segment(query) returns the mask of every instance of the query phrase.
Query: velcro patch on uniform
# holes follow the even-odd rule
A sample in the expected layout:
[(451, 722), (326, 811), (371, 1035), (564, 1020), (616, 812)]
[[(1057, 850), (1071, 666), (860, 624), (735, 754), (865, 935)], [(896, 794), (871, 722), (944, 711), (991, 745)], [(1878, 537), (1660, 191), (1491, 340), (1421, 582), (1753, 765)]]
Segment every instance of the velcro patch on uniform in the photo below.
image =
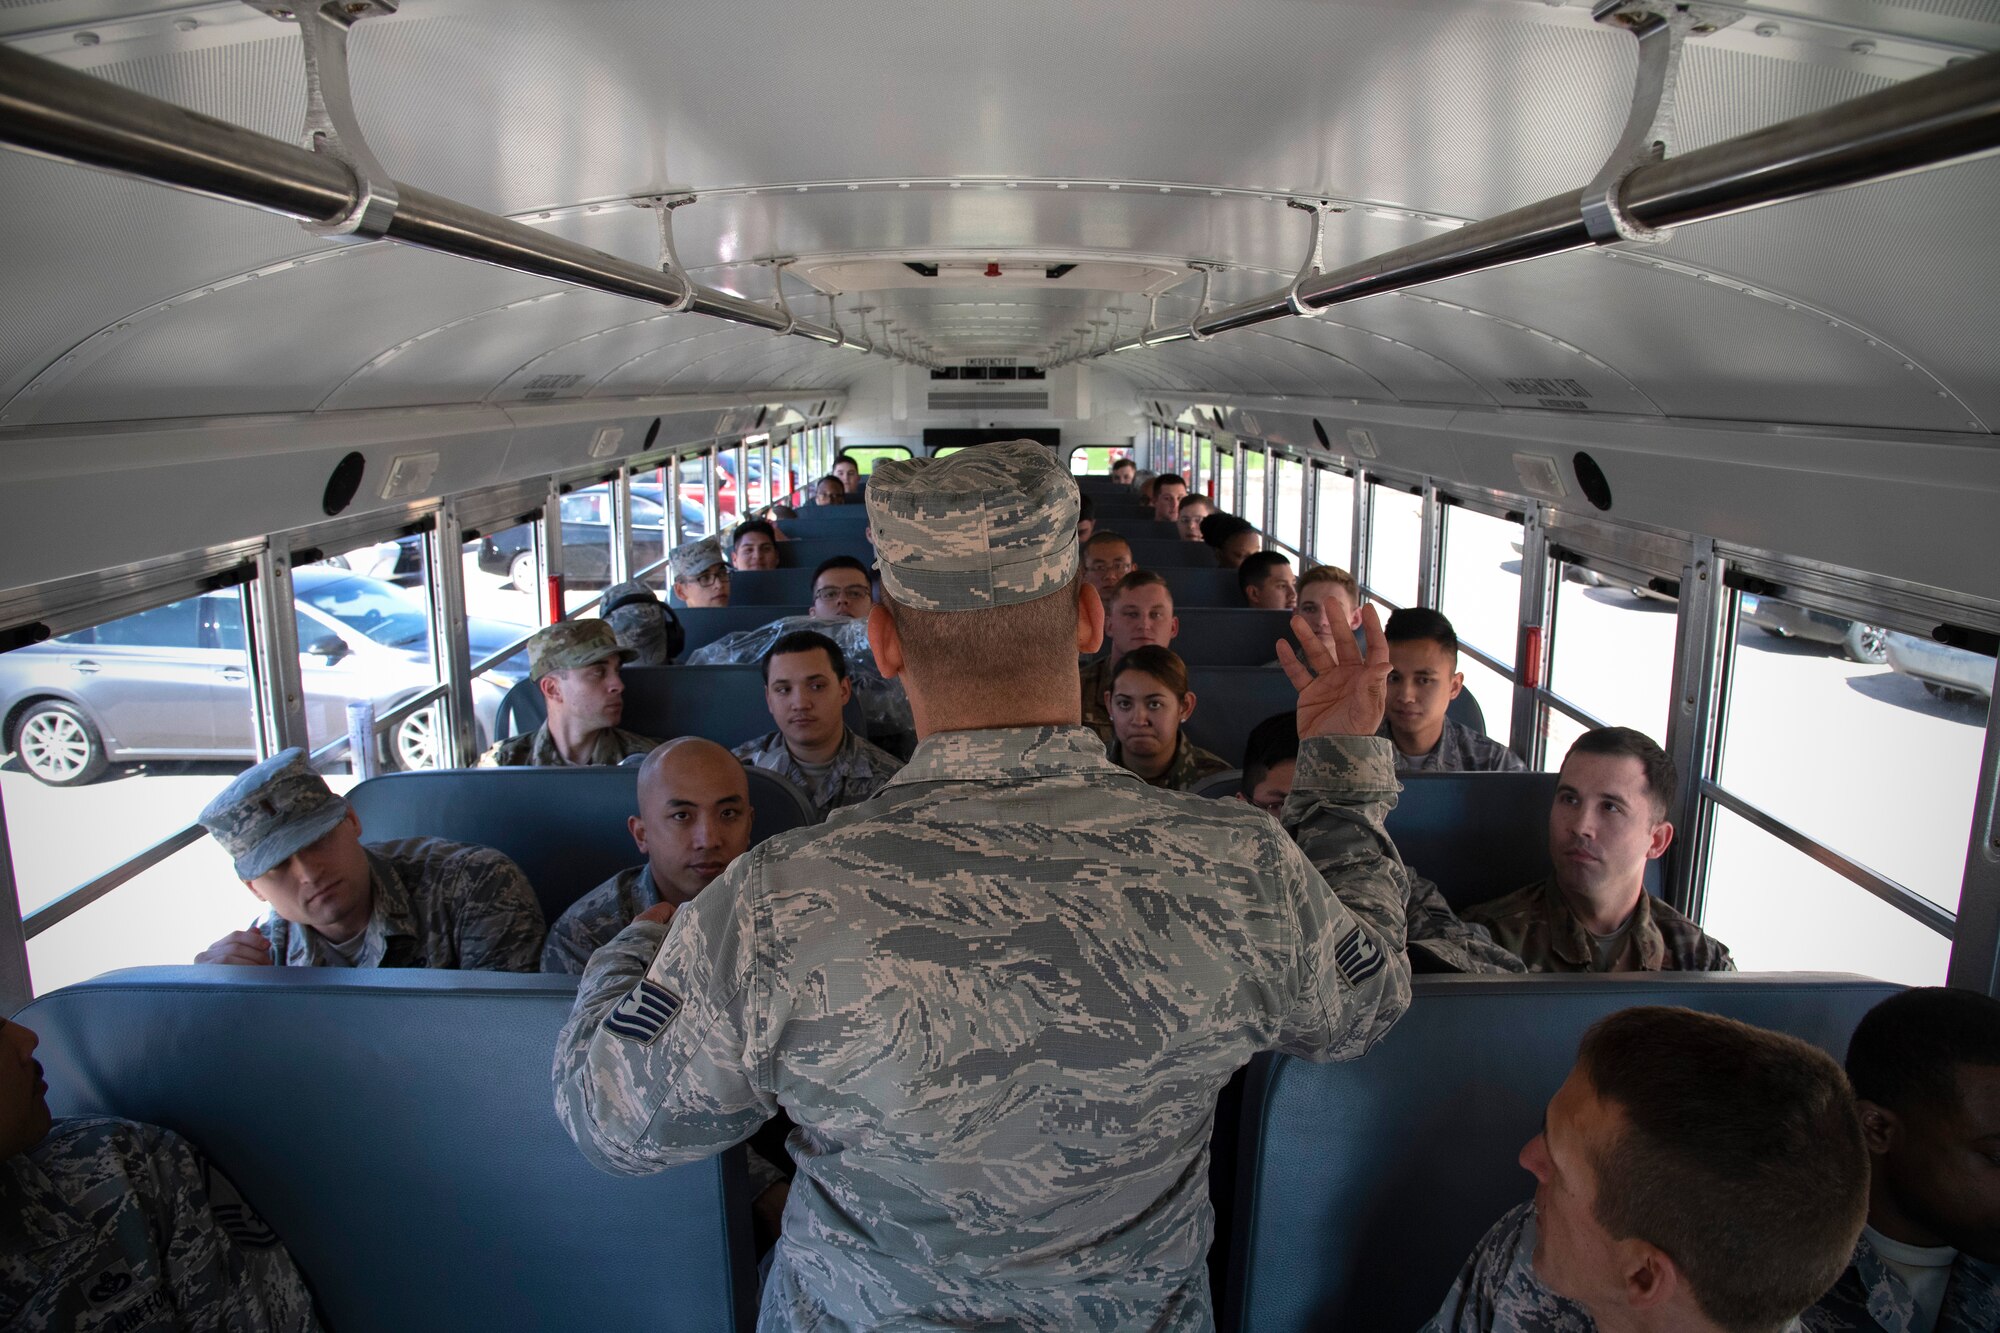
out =
[(1350, 984), (1358, 986), (1380, 971), (1385, 961), (1383, 952), (1371, 937), (1358, 926), (1352, 928), (1336, 947), (1335, 960), (1337, 967)]
[(682, 1005), (681, 999), (666, 989), (643, 978), (634, 989), (616, 1005), (604, 1021), (604, 1027), (616, 1035), (647, 1046), (657, 1039), (677, 1014)]

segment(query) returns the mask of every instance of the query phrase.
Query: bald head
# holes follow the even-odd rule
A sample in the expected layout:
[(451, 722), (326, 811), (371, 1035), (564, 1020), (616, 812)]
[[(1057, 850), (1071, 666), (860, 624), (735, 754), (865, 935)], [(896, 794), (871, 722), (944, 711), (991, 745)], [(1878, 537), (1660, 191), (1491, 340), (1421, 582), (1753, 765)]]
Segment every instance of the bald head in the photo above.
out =
[(638, 776), (638, 815), (627, 822), (640, 851), (647, 856), (653, 880), (663, 899), (678, 903), (690, 900), (718, 876), (749, 847), (752, 819), (747, 777), (741, 763), (723, 747), (703, 738), (685, 737), (660, 746), (649, 754)]

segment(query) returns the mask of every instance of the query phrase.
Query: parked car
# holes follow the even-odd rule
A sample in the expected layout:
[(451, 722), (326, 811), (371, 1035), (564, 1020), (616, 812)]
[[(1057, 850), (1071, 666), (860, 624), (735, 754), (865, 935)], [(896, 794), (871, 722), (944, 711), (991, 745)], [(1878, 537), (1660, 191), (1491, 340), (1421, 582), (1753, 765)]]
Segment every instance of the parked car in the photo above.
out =
[[(0, 658), (0, 737), (33, 776), (52, 786), (75, 786), (95, 780), (113, 763), (157, 759), (229, 759), (255, 757), (256, 733), (250, 700), (241, 599), (233, 589), (197, 596), (13, 651)], [(421, 595), (382, 580), (322, 565), (294, 569), (296, 621), (310, 738), (318, 746), (346, 731), (346, 706), (353, 699), (369, 699), (382, 714), (433, 684), (427, 608)], [(398, 767), (435, 767), (439, 752), (435, 705), (405, 719), (390, 736), (389, 752)], [(473, 682), (478, 743), (489, 744), (499, 701), (528, 668), (521, 650)], [(527, 634), (527, 627), (471, 618), (468, 627), (474, 660), (490, 656)]]
[(1885, 645), (1888, 664), (1897, 672), (1918, 679), (1933, 696), (1949, 702), (1971, 702), (1990, 700), (1995, 680), (1996, 661), (1994, 657), (1898, 632), (1887, 632)]
[[(608, 582), (610, 565), (610, 519), (608, 486), (598, 485), (562, 496), (563, 566), (566, 585), (575, 588), (601, 588)], [(482, 537), (477, 558), (478, 568), (490, 574), (505, 574), (517, 589), (531, 590), (536, 578), (532, 526), (526, 524)], [(631, 514), (633, 559), (638, 567), (654, 563), (664, 558), (663, 508), (658, 501), (634, 491)]]
[(1797, 606), (1778, 600), (1745, 593), (1741, 600), (1741, 617), (1776, 637), (1795, 638), (1840, 647), (1851, 660), (1866, 664), (1881, 664), (1887, 660), (1886, 640), (1888, 632), (1884, 628)]
[(373, 544), (328, 557), (316, 563), (335, 568), (342, 568), (407, 587), (419, 586), (423, 579), (422, 537), (415, 535), (408, 535), (393, 540)]
[[(706, 514), (697, 497), (691, 499), (685, 492), (679, 500), (684, 540), (695, 540), (706, 535)], [(643, 497), (664, 508), (664, 490), (658, 483), (634, 481), (630, 486), (635, 497)]]

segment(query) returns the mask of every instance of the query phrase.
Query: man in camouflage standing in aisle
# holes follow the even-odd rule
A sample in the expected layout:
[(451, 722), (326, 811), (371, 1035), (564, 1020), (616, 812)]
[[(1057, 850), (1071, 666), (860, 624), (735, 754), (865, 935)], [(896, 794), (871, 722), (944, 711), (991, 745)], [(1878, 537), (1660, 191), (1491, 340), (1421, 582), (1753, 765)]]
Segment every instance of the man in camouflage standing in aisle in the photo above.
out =
[(711, 1154), (746, 1137), (784, 1103), (800, 1126), (790, 1145), (799, 1166), (759, 1316), (766, 1331), (854, 1326), (1200, 1330), (1213, 1324), (1205, 1262), (1212, 1231), (1203, 1166), (1218, 1089), (1257, 1051), (1275, 1048), (1320, 1060), (1360, 1056), (1409, 1004), (1397, 862), (1380, 822), (1397, 789), (1388, 743), (1373, 737), (1385, 699), (1386, 650), (1371, 612), (1366, 662), (1348, 636), (1306, 641), (1307, 663), (1282, 649), (1305, 739), (1287, 819), (1339, 844), (1337, 894), (1275, 822), (1250, 807), (1157, 790), (1112, 764), (1080, 720), (1077, 654), (1097, 648), (1103, 610), (1078, 580), (1075, 486), (1046, 449), (1022, 440), (936, 459), (878, 465), (867, 496), (886, 597), (868, 622), (877, 663), (905, 681), (921, 742), (910, 764), (873, 799), (754, 849), (665, 925), (638, 921), (593, 956), (555, 1054), (557, 1112), (586, 1155), (606, 1170), (639, 1175)]

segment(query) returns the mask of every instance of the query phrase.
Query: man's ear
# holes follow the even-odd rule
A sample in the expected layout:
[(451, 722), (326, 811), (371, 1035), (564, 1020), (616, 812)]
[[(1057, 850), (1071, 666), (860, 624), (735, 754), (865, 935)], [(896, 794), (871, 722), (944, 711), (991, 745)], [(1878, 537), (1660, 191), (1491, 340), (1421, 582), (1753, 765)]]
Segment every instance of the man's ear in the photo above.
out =
[(649, 854), (645, 839), (644, 824), (638, 816), (628, 816), (628, 831), (634, 840), (638, 851), (643, 855)]
[(894, 679), (902, 675), (905, 669), (905, 660), (898, 630), (892, 614), (885, 605), (878, 603), (871, 606), (867, 619), (867, 636), (878, 669), (885, 679)]
[(1077, 647), (1080, 654), (1095, 653), (1103, 644), (1106, 614), (1104, 606), (1095, 587), (1086, 582), (1082, 585), (1078, 604)]
[(255, 886), (254, 882), (250, 881), (242, 881), (246, 889), (259, 901), (264, 903), (268, 903), (268, 898), (260, 891)]
[(553, 671), (543, 676), (536, 684), (540, 692), (546, 701), (556, 701), (561, 699), (561, 683), (558, 677), (560, 673)]
[(1662, 856), (1672, 841), (1674, 834), (1674, 825), (1663, 819), (1652, 828), (1647, 853), (1647, 859), (1657, 859)]
[(1903, 1127), (1900, 1117), (1894, 1112), (1867, 1099), (1857, 1098), (1856, 1105), (1860, 1115), (1866, 1147), (1872, 1155), (1880, 1156), (1894, 1150), (1902, 1141)]
[(1625, 1302), (1633, 1310), (1662, 1309), (1680, 1293), (1685, 1285), (1672, 1258), (1656, 1246), (1635, 1237), (1617, 1243), (1617, 1257)]
[(1460, 696), (1464, 687), (1464, 676), (1462, 672), (1454, 672), (1450, 679), (1450, 689), (1447, 700), (1454, 700)]

